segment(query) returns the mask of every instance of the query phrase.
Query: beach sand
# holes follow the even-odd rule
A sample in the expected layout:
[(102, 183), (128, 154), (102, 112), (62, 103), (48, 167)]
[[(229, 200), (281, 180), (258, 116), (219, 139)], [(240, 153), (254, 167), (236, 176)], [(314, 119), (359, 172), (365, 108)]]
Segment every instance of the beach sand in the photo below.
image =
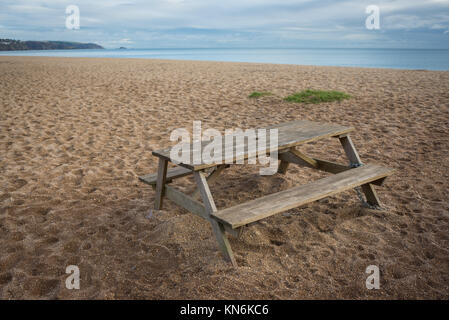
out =
[[(0, 57), (0, 299), (125, 299), (216, 299), (316, 299), (449, 298), (449, 217), (448, 186), (449, 72), (234, 63), (121, 59), (19, 57)], [(204, 128), (251, 128), (300, 119), (354, 126), (353, 140), (364, 162), (383, 164), (398, 170), (377, 191), (385, 209), (380, 211), (364, 208), (352, 190), (271, 217), (247, 227), (240, 239), (229, 238), (240, 267), (234, 269), (222, 257), (208, 223), (166, 200), (162, 211), (149, 216), (154, 201), (154, 190), (138, 181), (138, 176), (156, 171), (157, 161), (150, 151), (168, 146), (171, 130), (184, 127), (192, 131), (192, 120), (201, 120)], [(291, 165), (286, 175), (259, 176), (257, 166), (232, 166), (211, 188), (219, 209), (250, 199), (311, 181), (323, 176), (321, 172)], [(345, 91), (354, 97), (342, 102), (308, 105), (285, 102), (282, 97), (307, 88)], [(304, 146), (301, 150), (322, 158), (346, 163), (339, 141), (331, 138)], [(81, 290), (68, 290), (65, 286), (67, 265), (79, 265)], [(368, 290), (365, 286), (368, 265), (377, 265), (380, 270), (380, 290)], [(183, 178), (174, 182), (181, 190), (192, 191), (192, 178)], [(273, 96), (249, 100), (248, 95), (255, 90), (274, 92)]]

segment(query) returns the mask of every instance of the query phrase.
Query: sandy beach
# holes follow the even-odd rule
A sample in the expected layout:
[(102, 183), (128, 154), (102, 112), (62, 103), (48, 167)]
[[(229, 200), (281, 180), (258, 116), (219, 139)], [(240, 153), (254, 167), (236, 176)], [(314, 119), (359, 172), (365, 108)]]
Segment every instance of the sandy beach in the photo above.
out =
[[(398, 299), (449, 298), (449, 160), (449, 72), (260, 64), (127, 59), (0, 57), (0, 299), (317, 299)], [(162, 212), (149, 216), (154, 201), (154, 190), (138, 181), (138, 176), (157, 171), (157, 160), (150, 151), (170, 146), (170, 132), (177, 128), (192, 129), (192, 121), (201, 119), (204, 129), (251, 128), (300, 119), (354, 126), (353, 140), (364, 162), (384, 164), (397, 170), (377, 192), (385, 208), (381, 211), (364, 208), (352, 190), (271, 217), (247, 227), (240, 239), (229, 238), (239, 266), (236, 270), (222, 258), (208, 223), (166, 200)], [(292, 165), (286, 175), (259, 176), (257, 166), (232, 166), (211, 188), (218, 207), (222, 208), (323, 177), (318, 171)], [(305, 89), (340, 90), (353, 97), (345, 101), (310, 105), (282, 101), (284, 96)], [(302, 150), (317, 157), (345, 163), (346, 159), (337, 138), (307, 144)], [(67, 265), (80, 266), (81, 290), (68, 290), (65, 286)], [(380, 266), (380, 290), (367, 290), (365, 268), (370, 265)], [(174, 182), (181, 190), (192, 190), (192, 178), (186, 177)], [(252, 91), (271, 91), (273, 95), (255, 99), (247, 98)]]

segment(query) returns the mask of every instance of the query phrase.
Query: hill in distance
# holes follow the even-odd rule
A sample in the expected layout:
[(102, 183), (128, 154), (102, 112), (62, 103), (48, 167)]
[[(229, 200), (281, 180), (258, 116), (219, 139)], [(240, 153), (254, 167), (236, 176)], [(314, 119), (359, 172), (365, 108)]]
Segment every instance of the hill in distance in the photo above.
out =
[(94, 43), (81, 43), (77, 42), (55, 41), (24, 41), (8, 39), (0, 39), (0, 51), (5, 51), (28, 50), (53, 50), (76, 49), (104, 49), (103, 47)]

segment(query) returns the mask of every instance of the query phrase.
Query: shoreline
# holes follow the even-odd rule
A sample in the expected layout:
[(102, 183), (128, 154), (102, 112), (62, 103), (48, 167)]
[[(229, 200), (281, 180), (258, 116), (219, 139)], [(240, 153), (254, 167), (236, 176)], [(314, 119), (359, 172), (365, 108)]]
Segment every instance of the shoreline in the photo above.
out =
[(203, 61), (249, 63), (261, 63), (276, 64), (318, 66), (353, 67), (383, 69), (410, 70), (449, 71), (449, 49), (437, 49), (433, 50), (413, 49), (348, 49), (344, 48), (336, 49), (325, 49), (317, 48), (299, 49), (295, 48), (281, 49), (271, 48), (267, 49), (259, 48), (248, 49), (238, 48), (228, 48), (224, 49), (218, 48), (192, 48), (190, 49), (129, 49), (125, 50), (115, 49), (89, 50), (51, 50), (29, 51), (17, 51), (12, 54), (8, 51), (0, 52), (0, 56), (31, 56), (36, 55), (44, 57), (76, 57), (152, 59), (171, 60), (176, 61), (182, 57), (181, 61)]
[[(182, 62), (205, 63), (219, 63), (240, 64), (265, 65), (280, 66), (303, 67), (328, 68), (339, 68), (356, 69), (379, 70), (394, 71), (435, 72), (449, 72), (449, 70), (418, 69), (394, 68), (368, 67), (351, 66), (325, 65), (303, 65), (299, 64), (279, 63), (262, 62), (234, 61), (199, 60), (177, 59), (145, 58), (147, 57), (86, 57), (52, 56), (41, 56), (1, 55), (0, 53), (0, 60), (2, 57), (15, 58), (36, 58), (59, 59), (84, 59), (103, 60), (101, 59), (110, 60), (144, 60), (166, 62)], [(42, 50), (45, 51), (51, 51), (49, 50)]]

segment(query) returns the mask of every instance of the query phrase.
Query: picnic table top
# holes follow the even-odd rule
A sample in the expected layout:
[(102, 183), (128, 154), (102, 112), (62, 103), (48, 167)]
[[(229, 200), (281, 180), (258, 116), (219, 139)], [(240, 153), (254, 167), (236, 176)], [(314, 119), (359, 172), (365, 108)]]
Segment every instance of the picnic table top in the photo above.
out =
[[(268, 142), (269, 132), (267, 132), (267, 143), (265, 147), (262, 151), (267, 153), (278, 150), (278, 151), (306, 143), (329, 137), (342, 135), (355, 130), (355, 128), (331, 123), (314, 122), (305, 120), (298, 120), (265, 127), (260, 129), (278, 129), (278, 142), (277, 146), (271, 146)], [(180, 166), (196, 171), (215, 166), (224, 163), (206, 163), (202, 162), (193, 164), (193, 152), (198, 149), (198, 145), (190, 144), (190, 159), (189, 163), (176, 163)], [(233, 143), (232, 159), (224, 159), (234, 161), (247, 159), (250, 155), (247, 145), (247, 139), (243, 139), (243, 146), (238, 147)], [(151, 153), (158, 157), (164, 158), (171, 162), (170, 155), (171, 147), (154, 151)], [(201, 147), (208, 145), (211, 141), (201, 141)], [(227, 155), (224, 143), (222, 154)], [(234, 152), (237, 150), (243, 150), (243, 152)]]

